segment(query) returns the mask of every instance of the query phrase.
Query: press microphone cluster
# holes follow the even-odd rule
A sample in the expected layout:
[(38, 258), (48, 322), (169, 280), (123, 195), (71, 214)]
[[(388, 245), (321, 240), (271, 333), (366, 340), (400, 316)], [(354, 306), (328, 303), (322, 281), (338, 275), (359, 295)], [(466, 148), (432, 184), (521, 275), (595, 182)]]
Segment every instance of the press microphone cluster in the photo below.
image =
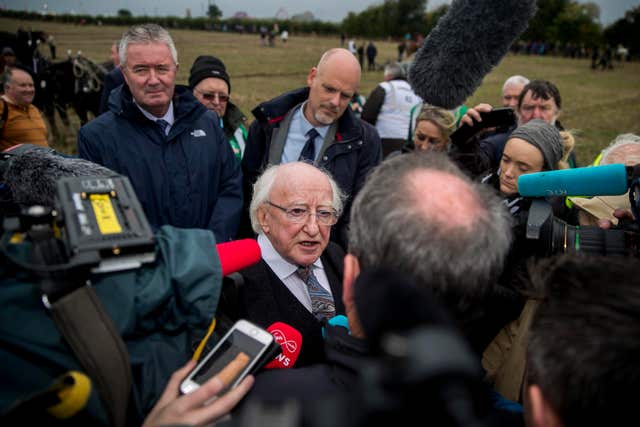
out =
[(640, 177), (640, 164), (629, 168), (622, 164), (610, 164), (612, 165), (597, 166), (540, 172), (521, 175), (518, 180), (518, 193), (525, 197), (566, 196), (590, 196), (619, 195), (627, 192), (635, 177)]

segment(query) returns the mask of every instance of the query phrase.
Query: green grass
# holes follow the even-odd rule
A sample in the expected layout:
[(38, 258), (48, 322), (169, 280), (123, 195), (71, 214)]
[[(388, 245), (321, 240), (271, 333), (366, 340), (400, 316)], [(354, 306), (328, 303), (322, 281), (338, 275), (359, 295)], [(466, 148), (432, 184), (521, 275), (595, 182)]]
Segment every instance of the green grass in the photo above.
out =
[[(472, 106), (482, 101), (494, 104), (498, 104), (502, 84), (507, 77), (514, 74), (523, 74), (530, 78), (548, 79), (558, 86), (563, 99), (561, 120), (565, 127), (575, 131), (577, 160), (583, 165), (588, 163), (619, 133), (640, 133), (640, 63), (615, 63), (615, 69), (606, 71), (594, 71), (590, 69), (590, 60), (582, 60), (548, 57), (507, 55), (484, 79), (482, 85), (465, 103)], [(285, 47), (277, 39), (276, 48), (260, 47), (260, 36), (196, 31), (175, 30), (170, 32), (174, 38), (179, 55), (180, 66), (177, 79), (177, 83), (186, 84), (191, 64), (198, 55), (209, 54), (220, 57), (225, 63), (231, 78), (233, 101), (252, 119), (250, 112), (258, 103), (271, 98), (284, 91), (305, 85), (307, 73), (325, 50), (339, 45), (339, 37), (319, 37), (290, 35), (289, 41)], [(0, 28), (13, 32), (19, 27), (48, 31), (55, 37), (59, 56), (65, 56), (68, 49), (74, 52), (81, 50), (86, 57), (98, 62), (108, 61), (111, 42), (120, 37), (125, 28), (110, 26), (90, 26), (0, 19)], [(382, 80), (382, 72), (363, 72), (360, 92), (366, 95)], [(388, 41), (375, 41), (378, 48), (378, 62), (396, 59), (395, 43)], [(75, 130), (71, 130), (64, 141), (53, 141), (54, 147), (63, 152), (75, 153)], [(359, 45), (364, 40), (356, 40)]]

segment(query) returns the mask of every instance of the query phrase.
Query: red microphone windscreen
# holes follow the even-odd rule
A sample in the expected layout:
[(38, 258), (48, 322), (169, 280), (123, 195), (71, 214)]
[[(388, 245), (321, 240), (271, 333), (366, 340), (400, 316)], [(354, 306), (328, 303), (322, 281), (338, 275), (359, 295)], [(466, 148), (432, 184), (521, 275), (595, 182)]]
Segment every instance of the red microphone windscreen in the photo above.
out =
[(223, 276), (230, 274), (257, 263), (261, 258), (261, 250), (256, 240), (252, 239), (243, 239), (217, 244), (216, 247), (219, 259), (221, 264)]
[(302, 337), (301, 333), (290, 325), (280, 322), (276, 322), (266, 329), (274, 336), (275, 342), (281, 346), (282, 350), (281, 354), (277, 356), (274, 360), (265, 365), (265, 369), (284, 369), (293, 367), (300, 353), (302, 346)]

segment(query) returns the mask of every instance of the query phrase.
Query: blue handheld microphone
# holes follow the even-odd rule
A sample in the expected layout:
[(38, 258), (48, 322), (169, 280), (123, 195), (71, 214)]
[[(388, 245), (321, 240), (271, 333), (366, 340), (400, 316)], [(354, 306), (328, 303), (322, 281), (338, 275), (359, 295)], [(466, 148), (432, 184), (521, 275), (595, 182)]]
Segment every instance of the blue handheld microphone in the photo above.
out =
[(629, 188), (629, 176), (627, 167), (623, 164), (612, 164), (609, 165), (540, 172), (523, 175), (518, 178), (518, 193), (525, 197), (564, 196), (587, 196), (618, 195), (626, 193)]

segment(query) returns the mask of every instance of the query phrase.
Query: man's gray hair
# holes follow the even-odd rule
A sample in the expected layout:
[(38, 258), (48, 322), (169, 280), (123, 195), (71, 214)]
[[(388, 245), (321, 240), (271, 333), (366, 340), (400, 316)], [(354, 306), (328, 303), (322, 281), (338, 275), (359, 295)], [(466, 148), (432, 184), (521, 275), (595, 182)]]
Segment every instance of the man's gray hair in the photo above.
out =
[(166, 44), (170, 50), (173, 61), (177, 66), (178, 62), (178, 54), (173, 40), (168, 31), (157, 24), (148, 23), (131, 27), (125, 32), (120, 40), (118, 51), (121, 64), (126, 65), (127, 48), (129, 44), (139, 44), (162, 43)]
[(406, 70), (402, 66), (402, 65), (397, 62), (391, 62), (385, 66), (384, 71), (384, 78), (388, 77), (391, 79), (402, 78), (406, 78)]
[(616, 163), (622, 163), (628, 166), (635, 166), (636, 164), (640, 164), (640, 136), (630, 133), (618, 135), (610, 145), (603, 150), (599, 164), (604, 165)]
[(503, 93), (505, 89), (510, 86), (515, 85), (523, 85), (521, 86), (527, 85), (530, 81), (529, 79), (521, 75), (514, 75), (508, 78), (507, 78), (503, 85), (502, 89)]
[[(467, 302), (492, 290), (501, 271), (511, 244), (511, 216), (493, 190), (487, 185), (474, 182), (460, 171), (444, 154), (427, 152), (406, 154), (389, 159), (374, 169), (354, 201), (351, 212), (349, 231), (349, 252), (356, 256), (362, 269), (383, 265), (413, 278), (418, 285), (428, 287), (446, 300), (461, 307)], [(445, 173), (462, 185), (467, 185), (472, 199), (463, 204), (465, 211), (455, 213), (468, 217), (470, 226), (457, 227), (451, 223), (446, 223), (447, 212), (431, 214), (416, 192), (412, 177), (421, 172)], [(451, 197), (451, 190), (447, 195), (438, 187), (433, 186), (431, 197)], [(419, 185), (429, 186), (430, 182), (424, 182)]]
[[(257, 215), (258, 208), (263, 204), (270, 200), (270, 194), (277, 177), (283, 166), (291, 167), (292, 163), (273, 165), (268, 166), (260, 176), (253, 186), (253, 194), (249, 211), (252, 228), (256, 234), (262, 234), (262, 228)], [(339, 218), (344, 206), (345, 195), (331, 176), (326, 170), (318, 168), (319, 171), (326, 175), (332, 190), (332, 206), (336, 211)], [(302, 162), (294, 162), (297, 163), (304, 163)]]

